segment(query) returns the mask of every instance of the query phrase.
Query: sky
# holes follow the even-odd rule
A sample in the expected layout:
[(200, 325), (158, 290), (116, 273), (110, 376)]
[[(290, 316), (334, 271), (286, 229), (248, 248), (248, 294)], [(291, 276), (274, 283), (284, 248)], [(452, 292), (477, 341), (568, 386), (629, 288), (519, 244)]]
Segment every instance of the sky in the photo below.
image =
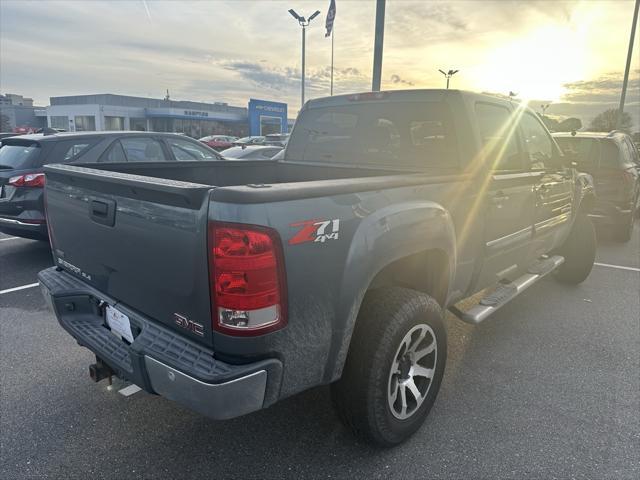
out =
[[(0, 92), (32, 96), (38, 105), (48, 105), (50, 96), (109, 93), (162, 98), (168, 88), (171, 99), (226, 102), (245, 106), (250, 97), (287, 102), (292, 113), (300, 107), (301, 28), (287, 12), (290, 7), (306, 17), (317, 9), (322, 11), (307, 30), (307, 99), (329, 95), (331, 40), (324, 37), (324, 22), (330, 0), (251, 1), (247, 0), (173, 2), (156, 0), (80, 1), (30, 1), (0, 0)], [(533, 1), (421, 1), (387, 0), (382, 89), (442, 88), (445, 81), (438, 69), (460, 69), (452, 80), (452, 88), (506, 94), (512, 90), (538, 110), (541, 103), (552, 103), (546, 113), (560, 117), (577, 116), (585, 123), (606, 108), (617, 107), (630, 34), (633, 0)], [(334, 83), (337, 94), (371, 89), (375, 11), (375, 0), (336, 0)], [(640, 41), (637, 33), (626, 110), (633, 114), (635, 127), (640, 129)]]

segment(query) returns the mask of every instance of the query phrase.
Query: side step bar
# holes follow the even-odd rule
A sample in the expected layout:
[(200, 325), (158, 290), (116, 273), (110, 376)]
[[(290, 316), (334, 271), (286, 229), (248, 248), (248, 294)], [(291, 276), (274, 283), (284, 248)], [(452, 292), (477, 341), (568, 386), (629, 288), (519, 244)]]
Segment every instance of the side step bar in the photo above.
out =
[(448, 308), (452, 313), (465, 322), (472, 324), (478, 324), (487, 318), (504, 305), (535, 283), (564, 263), (564, 257), (556, 255), (548, 258), (543, 258), (532, 265), (525, 274), (512, 282), (499, 283), (497, 287), (468, 310), (462, 311), (454, 305)]

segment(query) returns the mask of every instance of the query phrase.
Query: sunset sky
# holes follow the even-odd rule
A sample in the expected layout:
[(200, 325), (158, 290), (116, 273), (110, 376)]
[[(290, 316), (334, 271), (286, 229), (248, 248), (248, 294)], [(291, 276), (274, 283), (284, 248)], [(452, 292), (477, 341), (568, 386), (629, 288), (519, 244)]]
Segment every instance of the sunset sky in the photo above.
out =
[[(38, 105), (47, 105), (50, 96), (92, 93), (109, 93), (162, 97), (168, 88), (173, 99), (227, 102), (245, 106), (250, 97), (287, 101), (293, 113), (299, 108), (300, 56), (300, 28), (286, 11), (292, 7), (305, 16), (318, 9), (322, 12), (307, 32), (307, 98), (329, 95), (330, 40), (324, 37), (324, 22), (329, 1), (199, 1), (193, 2), (135, 1), (39, 2), (0, 0), (0, 91), (32, 96)], [(584, 123), (604, 109), (617, 105), (633, 14), (633, 1), (410, 1), (388, 0), (383, 69), (383, 89), (443, 87), (444, 80), (438, 69), (459, 68), (451, 87), (507, 94), (511, 89), (534, 105), (543, 101), (554, 102), (548, 113), (580, 116)], [(368, 90), (371, 85), (375, 0), (336, 1), (335, 45), (336, 93)], [(634, 114), (634, 125), (640, 125), (640, 46), (637, 35), (627, 109)]]

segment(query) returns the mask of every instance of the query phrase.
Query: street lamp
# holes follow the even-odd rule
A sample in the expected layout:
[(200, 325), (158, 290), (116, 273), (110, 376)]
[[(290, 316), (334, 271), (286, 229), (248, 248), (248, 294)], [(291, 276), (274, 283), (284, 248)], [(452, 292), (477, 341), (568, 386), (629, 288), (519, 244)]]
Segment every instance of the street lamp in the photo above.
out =
[(299, 15), (292, 9), (289, 10), (289, 12), (298, 22), (302, 29), (302, 67), (301, 90), (301, 109), (304, 104), (305, 100), (305, 38), (306, 28), (314, 18), (318, 16), (321, 12), (317, 10), (307, 19)]
[(544, 117), (546, 113), (546, 111), (550, 106), (550, 104), (541, 104), (540, 107), (542, 111), (542, 116)]
[(440, 69), (439, 68), (439, 72), (443, 74), (445, 76), (446, 80), (446, 88), (449, 89), (449, 86), (450, 78), (458, 72), (460, 70), (451, 70), (451, 69), (446, 72)]

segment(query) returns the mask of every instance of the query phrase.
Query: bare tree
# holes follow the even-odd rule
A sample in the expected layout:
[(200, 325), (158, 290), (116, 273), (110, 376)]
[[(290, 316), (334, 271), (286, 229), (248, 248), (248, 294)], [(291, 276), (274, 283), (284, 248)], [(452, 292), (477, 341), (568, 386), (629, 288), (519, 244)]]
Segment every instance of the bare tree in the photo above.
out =
[[(588, 129), (590, 131), (608, 132), (616, 129), (618, 109), (609, 109), (597, 115), (592, 121)], [(627, 113), (623, 112), (620, 124), (620, 129), (626, 132), (629, 132), (631, 128), (632, 122), (631, 116)]]

